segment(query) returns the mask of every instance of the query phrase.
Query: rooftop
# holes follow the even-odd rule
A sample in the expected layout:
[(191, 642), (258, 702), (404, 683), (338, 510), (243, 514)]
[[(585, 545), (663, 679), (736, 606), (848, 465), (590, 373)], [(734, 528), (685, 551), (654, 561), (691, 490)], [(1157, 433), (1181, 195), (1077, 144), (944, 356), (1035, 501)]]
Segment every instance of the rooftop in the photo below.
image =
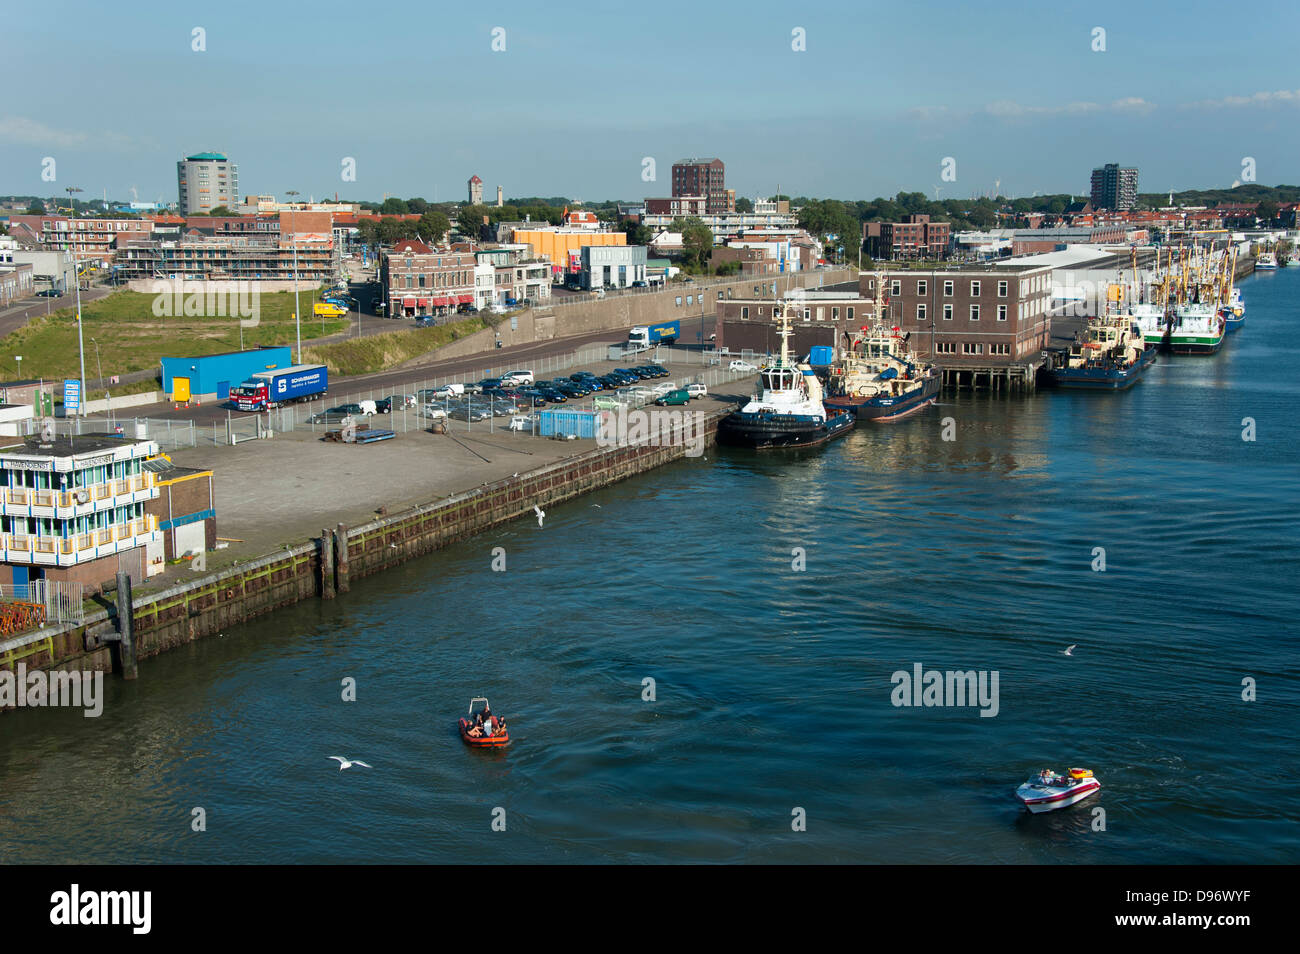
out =
[(20, 450), (12, 450), (7, 453), (0, 452), (0, 456), (64, 458), (117, 450), (125, 446), (151, 443), (105, 433), (90, 433), (72, 436), (58, 436), (46, 444), (39, 436), (31, 436), (24, 438), (24, 447)]
[(227, 157), (223, 154), (212, 152), (206, 152), (187, 156), (185, 161), (228, 161)]

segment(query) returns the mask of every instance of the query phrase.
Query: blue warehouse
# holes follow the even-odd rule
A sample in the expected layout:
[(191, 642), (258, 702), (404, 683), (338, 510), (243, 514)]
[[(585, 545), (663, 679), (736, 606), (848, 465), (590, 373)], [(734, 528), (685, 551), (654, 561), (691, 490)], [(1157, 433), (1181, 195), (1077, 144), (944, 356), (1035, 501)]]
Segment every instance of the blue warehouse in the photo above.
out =
[(163, 390), (171, 401), (201, 400), (224, 400), (228, 398), (230, 388), (247, 380), (253, 373), (292, 366), (291, 349), (287, 346), (266, 348), (198, 357), (165, 357), (161, 359)]

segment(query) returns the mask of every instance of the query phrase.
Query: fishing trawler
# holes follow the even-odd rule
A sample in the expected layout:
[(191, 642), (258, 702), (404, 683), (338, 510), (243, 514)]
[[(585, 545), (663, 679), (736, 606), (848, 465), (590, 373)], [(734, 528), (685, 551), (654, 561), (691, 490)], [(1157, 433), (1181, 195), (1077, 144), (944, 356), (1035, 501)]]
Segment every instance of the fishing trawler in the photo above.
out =
[(1274, 269), (1278, 268), (1277, 258), (1273, 252), (1260, 252), (1256, 259), (1255, 266), (1256, 270)]
[[(1234, 291), (1236, 306), (1244, 315), (1244, 306), (1232, 280), (1235, 258), (1224, 253), (1216, 256), (1208, 249), (1179, 249), (1179, 261), (1175, 267), (1174, 250), (1170, 250), (1168, 268), (1152, 283), (1150, 301), (1134, 305), (1129, 311), (1148, 348), (1159, 348), (1177, 354), (1214, 354), (1221, 347), (1228, 328), (1228, 315), (1232, 313)], [(1227, 314), (1224, 307), (1225, 302), (1229, 303)]]
[(1085, 330), (1084, 339), (1073, 344), (1069, 349), (1053, 352), (1051, 362), (1046, 371), (1048, 382), (1058, 387), (1103, 390), (1124, 390), (1134, 385), (1156, 360), (1154, 349), (1146, 350), (1142, 333), (1126, 313), (1113, 312), (1090, 320)]
[(937, 366), (921, 361), (906, 348), (909, 337), (885, 323), (884, 280), (878, 274), (876, 285), (878, 290), (873, 324), (863, 326), (851, 338), (847, 349), (840, 351), (829, 369), (825, 406), (831, 410), (852, 413), (858, 421), (890, 422), (902, 419), (920, 411), (934, 402), (941, 388), (941, 372)]
[(780, 325), (781, 351), (777, 360), (761, 369), (759, 376), (761, 390), (742, 407), (730, 414), (719, 423), (718, 442), (757, 449), (767, 449), (816, 446), (852, 430), (855, 418), (848, 412), (831, 413), (823, 403), (823, 387), (808, 364), (792, 362), (789, 351), (790, 323), (796, 316), (792, 305), (785, 304), (776, 318)]

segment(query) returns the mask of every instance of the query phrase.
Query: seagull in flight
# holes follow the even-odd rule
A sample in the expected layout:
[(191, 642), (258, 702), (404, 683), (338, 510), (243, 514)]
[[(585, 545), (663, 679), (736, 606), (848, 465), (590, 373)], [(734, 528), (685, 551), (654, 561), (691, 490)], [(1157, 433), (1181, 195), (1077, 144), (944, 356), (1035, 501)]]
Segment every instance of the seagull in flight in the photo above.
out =
[(369, 768), (373, 768), (369, 764), (359, 760), (348, 760), (338, 756), (331, 756), (327, 758), (340, 762), (339, 771), (353, 767), (354, 765)]
[(534, 511), (537, 517), (539, 529), (543, 527), (543, 522), (545, 517), (545, 513), (538, 505), (534, 505)]
[(1076, 648), (1077, 644), (1072, 644), (1062, 651), (1062, 654), (1066, 656), (1073, 656), (1073, 650)]

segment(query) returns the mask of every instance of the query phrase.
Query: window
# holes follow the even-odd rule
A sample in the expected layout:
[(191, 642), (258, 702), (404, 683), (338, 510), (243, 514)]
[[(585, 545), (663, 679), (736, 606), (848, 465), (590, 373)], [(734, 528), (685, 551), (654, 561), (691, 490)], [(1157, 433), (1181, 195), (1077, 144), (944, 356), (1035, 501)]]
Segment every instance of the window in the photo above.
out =
[(681, 306), (682, 304), (682, 297), (680, 296), (676, 296), (675, 301), (675, 302), (677, 306)]
[(997, 297), (1002, 298), (1007, 297), (1008, 291), (1008, 281), (999, 281), (997, 288)]
[(917, 280), (917, 295), (924, 298), (928, 293), (928, 282), (925, 280)]
[(839, 307), (832, 307), (832, 321), (838, 321), (839, 315)]
[(980, 315), (980, 306), (976, 304), (970, 305), (970, 321), (979, 321)]
[(418, 288), (424, 288), (426, 283), (426, 277), (422, 272), (418, 277)]
[(965, 355), (980, 355), (982, 352), (982, 343), (976, 342), (963, 342), (962, 349), (962, 353)]
[(927, 315), (925, 303), (918, 303), (917, 306), (916, 317), (919, 322), (925, 322)]
[(1003, 343), (995, 343), (990, 344), (989, 353), (991, 355), (1010, 355), (1010, 348), (1009, 344)]
[(1003, 322), (1007, 320), (1007, 305), (1004, 304), (998, 305), (997, 320)]
[(943, 319), (950, 322), (953, 318), (953, 304), (943, 304)]
[(944, 289), (943, 291), (944, 297), (952, 297), (954, 293), (954, 282), (950, 280), (946, 280), (944, 283)]
[(748, 306), (742, 306), (741, 311), (741, 317), (743, 321), (749, 318), (749, 310)]
[(693, 304), (694, 295), (690, 296), (687, 296), (686, 300), (686, 304), (689, 305)]
[(901, 280), (891, 280), (891, 290), (890, 292), (891, 296), (899, 296), (901, 293)]
[(803, 321), (810, 321), (811, 312), (809, 308), (803, 308)]
[(847, 321), (853, 321), (854, 317), (854, 307), (847, 307)]
[(981, 285), (980, 281), (971, 281), (970, 286), (970, 291), (971, 297), (979, 297), (981, 293)]
[(935, 350), (937, 354), (955, 354), (955, 343), (951, 342), (937, 342)]

